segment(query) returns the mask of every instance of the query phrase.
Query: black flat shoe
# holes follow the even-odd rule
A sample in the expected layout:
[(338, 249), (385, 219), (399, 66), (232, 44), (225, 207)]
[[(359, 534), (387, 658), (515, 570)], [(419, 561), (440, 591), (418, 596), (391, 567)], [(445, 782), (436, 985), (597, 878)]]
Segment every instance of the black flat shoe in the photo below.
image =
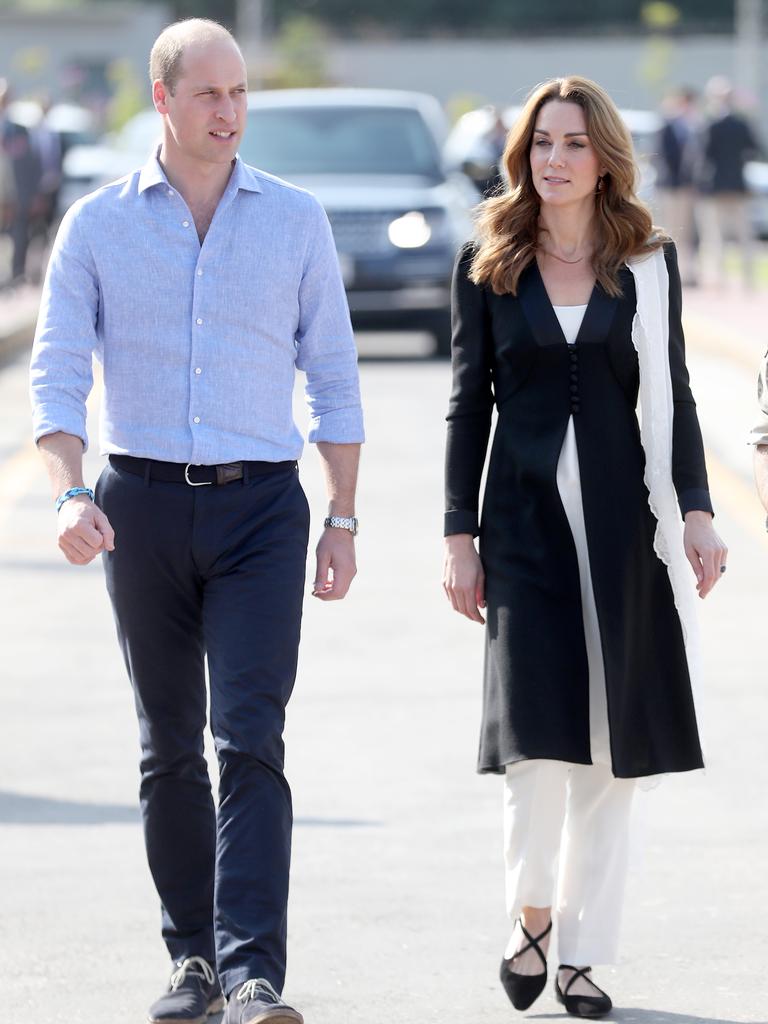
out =
[[(551, 921), (545, 930), (534, 939), (519, 920), (521, 929), (528, 942), (509, 959), (503, 959), (500, 968), (500, 979), (505, 990), (515, 1009), (522, 1011), (528, 1009), (542, 992), (546, 984), (547, 976), (547, 967), (546, 958), (539, 946), (539, 942), (549, 934), (552, 928)], [(539, 974), (529, 975), (518, 974), (511, 970), (511, 964), (530, 948), (535, 950), (542, 962), (543, 972)]]
[[(558, 970), (565, 969), (574, 971), (563, 992), (559, 985), (559, 977), (556, 975), (555, 988), (556, 999), (565, 1006), (567, 1012), (572, 1015), (584, 1018), (599, 1018), (609, 1013), (612, 1008), (612, 1002), (609, 996), (594, 983), (591, 978), (585, 976), (591, 972), (591, 967), (576, 968), (569, 965), (561, 964)], [(576, 980), (582, 976), (595, 989), (598, 995), (570, 995), (569, 990)]]

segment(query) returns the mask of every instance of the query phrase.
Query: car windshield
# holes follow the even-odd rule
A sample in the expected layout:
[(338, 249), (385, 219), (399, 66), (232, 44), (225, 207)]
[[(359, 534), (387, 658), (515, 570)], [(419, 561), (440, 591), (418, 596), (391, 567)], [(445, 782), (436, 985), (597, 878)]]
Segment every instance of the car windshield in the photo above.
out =
[(240, 153), (245, 162), (282, 177), (321, 174), (357, 175), (362, 174), (389, 174), (440, 177), (439, 158), (434, 141), (420, 114), (415, 110), (404, 108), (348, 107), (320, 107), (308, 106), (248, 110), (248, 128), (241, 142)]

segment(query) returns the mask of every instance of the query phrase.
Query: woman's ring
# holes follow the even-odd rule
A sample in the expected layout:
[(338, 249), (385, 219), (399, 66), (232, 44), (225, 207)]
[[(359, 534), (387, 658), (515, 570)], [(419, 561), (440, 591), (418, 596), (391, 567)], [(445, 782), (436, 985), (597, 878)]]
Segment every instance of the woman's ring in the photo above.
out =
[(726, 572), (726, 568), (727, 568), (725, 564), (722, 564), (720, 567), (720, 572), (721, 574)]

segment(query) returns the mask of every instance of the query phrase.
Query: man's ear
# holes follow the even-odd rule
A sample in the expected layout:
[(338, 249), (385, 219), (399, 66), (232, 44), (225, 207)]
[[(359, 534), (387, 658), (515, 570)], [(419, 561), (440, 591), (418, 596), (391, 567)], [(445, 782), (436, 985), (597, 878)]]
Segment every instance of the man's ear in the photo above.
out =
[(155, 109), (161, 114), (166, 114), (169, 112), (168, 107), (168, 97), (170, 93), (165, 84), (160, 80), (155, 80), (152, 85), (152, 96)]

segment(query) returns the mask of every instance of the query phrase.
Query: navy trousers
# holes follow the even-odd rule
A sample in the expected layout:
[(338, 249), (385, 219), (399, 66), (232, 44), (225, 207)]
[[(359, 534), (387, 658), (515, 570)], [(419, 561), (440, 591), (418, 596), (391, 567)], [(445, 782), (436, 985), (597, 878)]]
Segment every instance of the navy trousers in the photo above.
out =
[[(228, 484), (196, 487), (138, 476), (110, 462), (99, 479), (95, 498), (115, 528), (115, 550), (103, 558), (118, 634), (135, 697), (141, 744), (141, 805), (149, 866), (162, 904), (162, 934), (173, 960), (197, 954), (216, 962), (225, 994), (249, 978), (263, 977), (281, 992), (285, 977), (287, 903), (292, 823), (291, 794), (283, 773), (284, 751), (282, 736), (285, 708), (295, 682), (309, 524), (308, 506), (293, 463)], [(210, 681), (210, 719), (220, 771), (217, 811), (202, 750), (207, 707), (205, 657)]]

